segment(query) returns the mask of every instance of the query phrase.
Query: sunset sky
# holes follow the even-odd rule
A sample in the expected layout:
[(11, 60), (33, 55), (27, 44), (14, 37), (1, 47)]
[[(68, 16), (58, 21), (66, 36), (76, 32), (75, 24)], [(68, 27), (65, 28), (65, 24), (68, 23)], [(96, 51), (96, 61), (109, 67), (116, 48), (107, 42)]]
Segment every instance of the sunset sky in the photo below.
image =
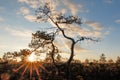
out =
[[(109, 59), (111, 58), (115, 60), (118, 57), (116, 56), (120, 56), (120, 9), (120, 0), (52, 0), (50, 2), (54, 8), (64, 14), (68, 15), (70, 14), (80, 16), (81, 19), (83, 23), (80, 27), (80, 28), (73, 26), (72, 27), (73, 31), (77, 32), (79, 34), (80, 32), (80, 34), (92, 37), (96, 37), (101, 38), (101, 41), (99, 42), (80, 42), (78, 46), (78, 43), (76, 46), (75, 53), (75, 57), (78, 59), (83, 60), (87, 58), (90, 59), (99, 59), (99, 57), (103, 52), (106, 56), (108, 60)], [(0, 55), (2, 56), (4, 52), (6, 52), (10, 51), (10, 52), (14, 51), (18, 51), (21, 49), (28, 48), (28, 44), (30, 43), (31, 37), (31, 33), (41, 29), (46, 29), (50, 27), (52, 25), (48, 23), (38, 23), (34, 22), (35, 16), (35, 10), (46, 1), (50, 1), (48, 0), (0, 0)], [(69, 48), (68, 45), (69, 43), (65, 40), (64, 42), (64, 39), (57, 40), (58, 43), (57, 43), (60, 47), (61, 51), (62, 49), (66, 49)], [(61, 40), (63, 41), (61, 45)], [(65, 47), (63, 48), (63, 45), (65, 45)], [(67, 53), (64, 55), (68, 55), (68, 53)], [(64, 50), (63, 50), (63, 54), (64, 52)]]

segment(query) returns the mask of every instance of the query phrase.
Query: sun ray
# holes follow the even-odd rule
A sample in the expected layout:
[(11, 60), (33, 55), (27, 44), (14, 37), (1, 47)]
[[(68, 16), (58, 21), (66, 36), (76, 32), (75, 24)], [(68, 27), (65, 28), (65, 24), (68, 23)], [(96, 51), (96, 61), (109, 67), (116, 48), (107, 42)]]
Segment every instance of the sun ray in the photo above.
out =
[(43, 62), (39, 61), (38, 62), (38, 57), (36, 56), (34, 52), (30, 54), (31, 55), (26, 56), (25, 61), (19, 64), (22, 64), (15, 70), (16, 72), (20, 71), (21, 72), (20, 70), (24, 70), (23, 71), (21, 74), (23, 78), (24, 76), (24, 75), (28, 70), (29, 72), (30, 80), (33, 78), (31, 77), (35, 77), (33, 74), (33, 73), (39, 77), (36, 77), (37, 80), (42, 80), (40, 74), (41, 74), (39, 70), (41, 67), (41, 71), (42, 70), (48, 73), (48, 72), (43, 65)]
[(26, 65), (26, 62), (23, 64), (14, 71), (17, 71), (19, 70)]
[(40, 75), (38, 70), (37, 65), (33, 64), (36, 72), (38, 76)]
[(22, 74), (22, 77), (28, 68), (29, 66), (29, 65), (29, 62), (28, 65), (27, 64)]
[(30, 77), (32, 77), (32, 66), (33, 68), (32, 62), (30, 62)]
[(43, 67), (41, 63), (38, 62), (39, 67), (44, 70), (44, 71), (48, 73), (48, 71), (44, 68), (46, 67)]

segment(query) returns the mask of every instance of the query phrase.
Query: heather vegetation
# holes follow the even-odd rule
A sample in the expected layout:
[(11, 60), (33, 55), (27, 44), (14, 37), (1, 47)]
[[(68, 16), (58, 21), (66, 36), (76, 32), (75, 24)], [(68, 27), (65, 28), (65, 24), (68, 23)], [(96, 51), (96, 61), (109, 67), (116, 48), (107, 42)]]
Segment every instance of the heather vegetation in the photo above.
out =
[[(3, 57), (2, 59), (1, 57), (0, 66), (0, 74), (1, 80), (66, 80), (66, 64), (64, 62), (60, 61), (56, 63), (57, 70), (57, 74), (56, 71), (55, 67), (52, 63), (52, 60), (47, 62), (46, 60), (40, 62), (42, 65), (45, 69), (45, 70), (40, 67), (38, 67), (38, 72), (41, 74), (37, 75), (37, 74), (33, 66), (32, 73), (30, 76), (30, 72), (29, 67), (24, 74), (25, 75), (22, 75), (24, 70), (26, 66), (25, 66), (21, 68), (19, 69), (21, 70), (16, 71), (16, 69), (18, 69), (23, 63), (24, 65), (24, 61), (17, 62), (17, 60), (11, 60), (7, 58)], [(119, 58), (118, 56), (116, 61), (111, 60), (113, 59), (107, 60), (106, 61), (104, 57), (101, 57), (102, 56), (104, 55), (102, 54), (99, 60), (94, 60), (90, 62), (87, 58), (84, 62), (82, 62), (79, 60), (72, 60), (71, 66), (70, 70), (71, 68), (71, 79), (74, 80), (120, 80), (120, 56)], [(35, 62), (38, 63), (39, 63), (39, 62)], [(102, 62), (101, 60), (102, 58)]]

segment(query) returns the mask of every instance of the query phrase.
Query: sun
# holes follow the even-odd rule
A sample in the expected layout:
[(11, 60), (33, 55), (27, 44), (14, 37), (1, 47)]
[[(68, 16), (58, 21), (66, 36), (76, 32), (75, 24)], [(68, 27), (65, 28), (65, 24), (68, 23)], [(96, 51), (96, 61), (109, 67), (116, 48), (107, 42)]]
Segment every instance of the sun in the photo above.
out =
[(21, 65), (14, 70), (16, 72), (23, 70), (22, 71), (21, 75), (24, 76), (25, 72), (26, 74), (28, 70), (29, 72), (30, 78), (31, 80), (32, 76), (34, 73), (35, 72), (39, 79), (40, 80), (41, 80), (40, 75), (40, 71), (39, 71), (41, 67), (41, 71), (42, 70), (48, 73), (48, 72), (43, 65), (43, 62), (39, 61), (40, 60), (36, 58), (38, 58), (36, 54), (35, 56), (35, 52), (32, 52), (30, 55), (26, 56), (26, 58), (25, 62), (24, 62), (21, 64), (19, 64)]
[(31, 53), (27, 58), (27, 59), (29, 62), (33, 62), (37, 61), (35, 53)]

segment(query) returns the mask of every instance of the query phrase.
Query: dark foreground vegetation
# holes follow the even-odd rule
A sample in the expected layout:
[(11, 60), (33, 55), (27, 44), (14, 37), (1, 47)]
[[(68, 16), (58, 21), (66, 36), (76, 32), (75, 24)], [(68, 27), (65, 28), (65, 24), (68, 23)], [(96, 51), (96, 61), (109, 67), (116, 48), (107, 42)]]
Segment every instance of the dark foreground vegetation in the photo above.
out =
[[(38, 76), (35, 72), (33, 68), (33, 73), (31, 77), (30, 76), (29, 70), (25, 72), (25, 74), (24, 75), (20, 74), (24, 71), (24, 68), (22, 68), (19, 72), (15, 72), (14, 69), (15, 69), (22, 64), (20, 62), (16, 64), (17, 63), (11, 64), (10, 64), (6, 62), (0, 64), (0, 80), (66, 80), (66, 65), (63, 63), (57, 63), (57, 67), (58, 69), (56, 73), (55, 68), (51, 63), (44, 63), (43, 65), (47, 71), (47, 72), (43, 70), (40, 67), (39, 70), (40, 75)], [(71, 64), (71, 70), (72, 76), (72, 80), (120, 80), (120, 64), (118, 63), (96, 63), (90, 62), (92, 63), (85, 63), (75, 62)]]

